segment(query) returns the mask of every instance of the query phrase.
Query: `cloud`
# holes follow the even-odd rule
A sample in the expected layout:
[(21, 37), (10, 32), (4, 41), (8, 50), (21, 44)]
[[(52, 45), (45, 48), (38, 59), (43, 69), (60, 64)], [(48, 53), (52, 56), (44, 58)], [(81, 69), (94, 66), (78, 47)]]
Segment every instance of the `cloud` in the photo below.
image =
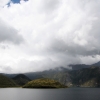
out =
[(7, 25), (5, 22), (0, 19), (0, 40), (1, 44), (3, 42), (11, 42), (15, 44), (19, 44), (23, 41), (23, 37), (17, 33), (19, 32), (11, 26)]
[(6, 5), (10, 0), (0, 0), (0, 7), (2, 7)]
[(9, 66), (0, 66), (0, 73), (4, 72), (5, 73), (11, 72), (10, 73), (12, 72), (13, 74), (12, 68)]
[[(20, 4), (17, 4), (11, 3), (10, 6), (11, 7), (5, 6), (0, 10), (0, 18), (4, 20), (0, 20), (1, 24), (0, 25), (0, 43), (8, 41), (14, 43), (12, 44), (14, 45), (8, 44), (6, 44), (6, 48), (6, 49), (3, 50), (2, 48), (5, 48), (5, 45), (3, 43), (0, 49), (2, 53), (2, 55), (5, 54), (5, 55), (2, 62), (3, 62), (7, 65), (11, 66), (14, 72), (19, 72), (21, 67), (22, 72), (23, 71), (35, 71), (58, 67), (61, 66), (68, 67), (69, 64), (73, 64), (82, 63), (90, 64), (100, 60), (100, 38), (99, 40), (100, 34), (99, 35), (100, 29), (100, 10), (99, 12), (100, 6), (100, 1), (98, 0), (86, 0), (82, 1), (78, 0), (61, 0), (63, 1), (57, 0), (30, 0), (26, 2), (21, 0)], [(23, 37), (25, 42), (25, 43), (21, 45), (15, 46), (14, 44), (19, 44), (23, 41)], [(4, 23), (4, 21), (7, 22), (8, 24)], [(1, 31), (6, 34), (4, 35)], [(5, 65), (3, 63), (0, 65)]]
[(45, 12), (49, 14), (50, 13), (56, 10), (60, 4), (60, 0), (50, 0), (46, 1), (44, 0), (39, 2), (41, 2), (41, 4), (40, 8)]

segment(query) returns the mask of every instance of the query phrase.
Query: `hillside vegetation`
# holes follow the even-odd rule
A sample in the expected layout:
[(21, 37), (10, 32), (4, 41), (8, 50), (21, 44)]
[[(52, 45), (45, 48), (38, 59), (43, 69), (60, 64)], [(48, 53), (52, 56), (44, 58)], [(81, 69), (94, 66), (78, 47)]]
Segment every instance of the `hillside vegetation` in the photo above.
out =
[(0, 74), (0, 88), (7, 87), (16, 87), (17, 86), (15, 82), (11, 79), (9, 79), (9, 78), (5, 76)]
[(12, 78), (16, 84), (20, 85), (18, 86), (23, 86), (24, 85), (30, 81), (31, 81), (28, 77), (23, 74), (18, 74), (18, 75)]
[(28, 82), (25, 86), (24, 84), (23, 88), (63, 88), (67, 87), (54, 80), (45, 78), (41, 78), (43, 79), (38, 79)]

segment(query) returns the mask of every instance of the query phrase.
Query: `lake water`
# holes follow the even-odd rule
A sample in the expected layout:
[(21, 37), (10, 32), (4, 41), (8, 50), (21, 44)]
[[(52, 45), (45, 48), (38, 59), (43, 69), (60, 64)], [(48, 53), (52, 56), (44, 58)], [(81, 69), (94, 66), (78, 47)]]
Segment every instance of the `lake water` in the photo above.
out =
[(13, 88), (0, 88), (0, 100), (100, 100), (100, 88), (75, 88), (59, 89), (29, 89)]

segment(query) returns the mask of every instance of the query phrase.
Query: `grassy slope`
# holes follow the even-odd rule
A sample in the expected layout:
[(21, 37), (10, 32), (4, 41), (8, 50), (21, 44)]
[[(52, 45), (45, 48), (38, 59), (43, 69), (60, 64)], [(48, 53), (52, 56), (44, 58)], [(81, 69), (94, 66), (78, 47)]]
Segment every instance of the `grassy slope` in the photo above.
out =
[(1, 88), (6, 87), (16, 87), (17, 86), (15, 82), (7, 77), (3, 75), (0, 74), (0, 86)]

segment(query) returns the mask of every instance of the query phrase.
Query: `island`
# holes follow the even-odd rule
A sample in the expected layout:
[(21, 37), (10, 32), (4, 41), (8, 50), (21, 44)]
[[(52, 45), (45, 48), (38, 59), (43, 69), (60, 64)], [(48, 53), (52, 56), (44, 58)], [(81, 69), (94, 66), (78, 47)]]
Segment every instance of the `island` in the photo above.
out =
[(67, 86), (65, 86), (56, 81), (52, 79), (44, 78), (39, 79), (33, 80), (27, 83), (22, 87), (24, 88), (67, 88)]

